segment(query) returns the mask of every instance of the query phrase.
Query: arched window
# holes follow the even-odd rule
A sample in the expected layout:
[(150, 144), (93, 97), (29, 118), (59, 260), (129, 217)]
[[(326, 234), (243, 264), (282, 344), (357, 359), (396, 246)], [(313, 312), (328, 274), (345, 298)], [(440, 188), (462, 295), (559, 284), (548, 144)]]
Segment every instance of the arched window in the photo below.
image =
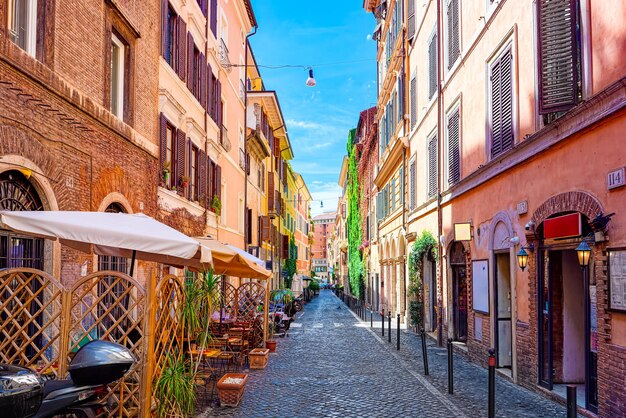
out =
[[(44, 265), (44, 240), (18, 234), (5, 230), (0, 230), (0, 269), (26, 267), (30, 268), (43, 269)], [(0, 173), (0, 210), (17, 211), (34, 211), (43, 210), (43, 205), (34, 187), (21, 172), (14, 170)]]

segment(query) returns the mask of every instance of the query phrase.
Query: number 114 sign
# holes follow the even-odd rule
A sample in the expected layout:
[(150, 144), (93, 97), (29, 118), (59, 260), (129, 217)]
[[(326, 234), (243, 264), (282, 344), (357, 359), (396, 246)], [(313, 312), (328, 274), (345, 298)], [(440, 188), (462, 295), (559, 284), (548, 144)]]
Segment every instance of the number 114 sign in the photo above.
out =
[(609, 172), (607, 178), (608, 190), (612, 189), (626, 185), (625, 178), (625, 169), (623, 166), (622, 168)]

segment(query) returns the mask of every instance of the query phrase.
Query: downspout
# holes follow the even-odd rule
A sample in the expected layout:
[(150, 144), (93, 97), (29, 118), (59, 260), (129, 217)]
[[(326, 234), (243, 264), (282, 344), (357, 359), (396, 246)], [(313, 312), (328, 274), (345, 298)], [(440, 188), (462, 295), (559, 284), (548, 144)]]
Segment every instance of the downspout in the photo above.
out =
[(409, 92), (406, 87), (410, 87), (410, 81), (407, 84), (407, 79), (410, 80), (410, 66), (409, 59), (408, 36), (408, 28), (405, 28), (403, 32), (404, 39), (402, 45), (403, 50), (402, 54), (404, 58), (403, 73), (403, 94), (404, 98), (403, 103), (403, 116), (404, 131), (407, 141), (403, 149), (403, 194), (402, 198), (403, 206), (402, 210), (403, 216), (403, 225), (405, 245), (405, 251), (403, 263), (403, 274), (404, 318), (405, 325), (408, 327), (407, 313), (408, 309), (408, 283), (407, 276), (408, 246), (406, 242), (407, 226), (407, 201), (406, 197), (409, 184), (406, 180), (408, 176), (407, 167), (407, 150), (410, 150), (410, 119), (406, 117), (409, 106)]
[(437, 0), (437, 6), (436, 10), (437, 20), (437, 78), (437, 169), (437, 217), (438, 237), (437, 235), (439, 261), (438, 270), (438, 279), (440, 291), (438, 305), (438, 318), (437, 341), (438, 346), (443, 346), (443, 296), (444, 292), (443, 285), (443, 246), (441, 242), (441, 237), (443, 232), (442, 223), (441, 192), (442, 185), (441, 176), (442, 172), (441, 167), (442, 157), (441, 153), (442, 133), (442, 106), (441, 83), (441, 46), (442, 42), (441, 33), (441, 1)]
[(243, 221), (244, 225), (244, 250), (248, 252), (248, 242), (250, 238), (247, 235), (248, 228), (247, 221), (248, 208), (247, 207), (247, 195), (248, 183), (249, 169), (247, 155), (247, 140), (248, 142), (247, 133), (247, 94), (248, 90), (247, 79), (248, 55), (249, 43), (249, 38), (257, 33), (258, 26), (256, 25), (252, 28), (252, 32), (246, 35), (244, 54), (244, 101), (244, 156), (244, 201), (244, 217)]

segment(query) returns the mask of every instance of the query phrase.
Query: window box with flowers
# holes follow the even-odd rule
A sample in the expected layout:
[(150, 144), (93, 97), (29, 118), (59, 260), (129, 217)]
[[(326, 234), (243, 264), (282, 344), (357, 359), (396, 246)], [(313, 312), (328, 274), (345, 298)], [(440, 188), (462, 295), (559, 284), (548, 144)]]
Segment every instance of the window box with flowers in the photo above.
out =
[(210, 206), (210, 210), (214, 212), (218, 216), (220, 216), (222, 207), (222, 203), (220, 199), (217, 195), (214, 195), (211, 201)]
[(179, 184), (183, 189), (187, 188), (188, 184), (189, 184), (190, 178), (187, 176), (184, 175), (180, 177)]

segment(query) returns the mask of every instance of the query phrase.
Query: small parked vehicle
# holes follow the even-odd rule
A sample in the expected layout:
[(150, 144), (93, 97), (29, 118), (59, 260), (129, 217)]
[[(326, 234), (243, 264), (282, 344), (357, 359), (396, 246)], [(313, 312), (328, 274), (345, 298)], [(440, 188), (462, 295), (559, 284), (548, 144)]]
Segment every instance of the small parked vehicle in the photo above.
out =
[(107, 385), (123, 377), (136, 361), (129, 349), (119, 344), (107, 341), (95, 340), (84, 345), (76, 353), (69, 366), (70, 378), (57, 380), (48, 380), (32, 370), (19, 366), (0, 364), (0, 415), (9, 418), (23, 418), (27, 417), (46, 418), (59, 416), (93, 418), (98, 417), (104, 410), (104, 405), (98, 401), (99, 396), (105, 394)]

